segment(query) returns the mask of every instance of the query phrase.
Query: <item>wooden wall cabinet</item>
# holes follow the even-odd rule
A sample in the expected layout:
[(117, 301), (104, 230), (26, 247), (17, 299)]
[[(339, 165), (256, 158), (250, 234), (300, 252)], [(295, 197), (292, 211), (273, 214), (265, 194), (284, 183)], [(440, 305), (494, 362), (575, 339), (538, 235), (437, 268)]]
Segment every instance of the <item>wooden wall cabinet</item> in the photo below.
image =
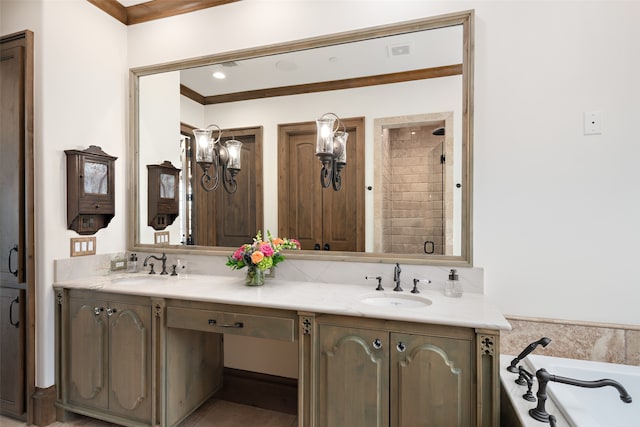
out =
[(114, 216), (115, 208), (114, 198), (115, 184), (114, 162), (117, 158), (109, 155), (102, 151), (100, 147), (92, 145), (85, 150), (65, 150), (67, 161), (67, 221), (68, 229), (75, 230), (78, 234), (85, 235), (95, 234), (99, 229), (106, 227)]
[(175, 168), (169, 161), (165, 161), (159, 165), (147, 165), (148, 175), (148, 225), (157, 230), (163, 230), (168, 226), (172, 224), (179, 214), (179, 177), (180, 169)]
[(154, 425), (153, 404), (155, 393), (153, 389), (151, 307), (150, 303), (144, 304), (145, 298), (125, 297), (107, 294), (96, 298), (96, 294), (87, 291), (57, 290), (58, 307), (57, 329), (58, 344), (58, 402), (60, 407), (73, 412), (83, 413), (123, 425), (139, 424), (144, 425)]

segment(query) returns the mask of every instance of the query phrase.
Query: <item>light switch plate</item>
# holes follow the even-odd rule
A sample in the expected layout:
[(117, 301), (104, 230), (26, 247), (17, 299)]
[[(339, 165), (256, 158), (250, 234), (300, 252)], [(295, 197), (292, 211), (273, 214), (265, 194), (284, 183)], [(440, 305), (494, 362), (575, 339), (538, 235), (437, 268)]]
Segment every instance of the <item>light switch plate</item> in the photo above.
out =
[(162, 231), (158, 232), (154, 232), (154, 244), (159, 245), (168, 245), (170, 242), (170, 235), (169, 231)]
[(70, 256), (73, 257), (89, 255), (94, 255), (96, 252), (96, 237), (83, 237), (79, 238), (70, 238)]

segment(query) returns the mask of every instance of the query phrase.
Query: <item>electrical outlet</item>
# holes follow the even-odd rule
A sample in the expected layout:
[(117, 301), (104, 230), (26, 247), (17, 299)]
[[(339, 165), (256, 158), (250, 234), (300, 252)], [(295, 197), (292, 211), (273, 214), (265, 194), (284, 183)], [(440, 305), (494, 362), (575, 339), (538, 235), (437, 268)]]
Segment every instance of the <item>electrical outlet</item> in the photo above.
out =
[(591, 111), (584, 113), (584, 135), (594, 135), (602, 133), (602, 111)]

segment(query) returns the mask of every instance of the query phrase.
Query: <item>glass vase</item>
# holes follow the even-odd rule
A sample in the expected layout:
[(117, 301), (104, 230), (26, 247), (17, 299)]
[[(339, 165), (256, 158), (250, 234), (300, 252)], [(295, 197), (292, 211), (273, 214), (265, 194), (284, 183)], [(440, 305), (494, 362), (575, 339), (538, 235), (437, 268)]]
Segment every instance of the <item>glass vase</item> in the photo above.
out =
[(245, 282), (246, 286), (260, 286), (264, 285), (264, 281), (265, 277), (264, 271), (257, 268), (249, 268), (246, 275)]

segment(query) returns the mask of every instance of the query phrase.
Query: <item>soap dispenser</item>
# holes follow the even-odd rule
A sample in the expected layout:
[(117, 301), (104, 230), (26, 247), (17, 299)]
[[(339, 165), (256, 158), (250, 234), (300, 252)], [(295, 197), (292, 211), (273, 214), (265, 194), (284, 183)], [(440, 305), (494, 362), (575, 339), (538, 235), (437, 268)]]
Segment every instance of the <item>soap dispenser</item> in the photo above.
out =
[(458, 275), (456, 269), (451, 269), (448, 278), (447, 282), (445, 284), (445, 295), (449, 297), (461, 297), (463, 292), (461, 283)]
[(133, 253), (131, 253), (129, 258), (127, 271), (131, 273), (133, 273), (138, 272), (138, 268), (137, 263), (138, 259), (137, 258), (137, 254)]

